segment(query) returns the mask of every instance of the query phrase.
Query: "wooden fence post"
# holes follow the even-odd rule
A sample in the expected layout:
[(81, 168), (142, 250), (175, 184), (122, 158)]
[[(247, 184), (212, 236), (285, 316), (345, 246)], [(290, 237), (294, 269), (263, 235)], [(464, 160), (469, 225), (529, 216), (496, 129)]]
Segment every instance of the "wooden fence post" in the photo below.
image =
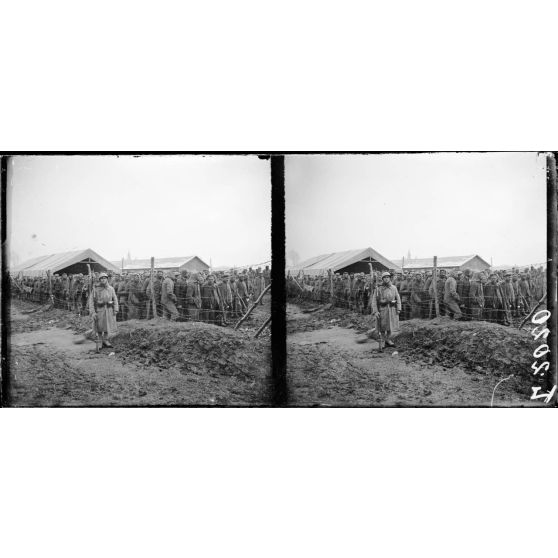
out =
[(158, 317), (157, 311), (157, 307), (155, 297), (153, 279), (154, 281), (154, 257), (151, 257), (150, 282), (150, 287), (152, 300), (153, 312), (153, 317), (156, 318)]
[(270, 315), (261, 327), (260, 327), (256, 333), (255, 332), (254, 338), (257, 338), (263, 331), (271, 322), (272, 317)]
[(48, 280), (49, 298), (52, 305), (54, 306), (54, 299), (52, 289), (52, 277), (51, 272), (49, 269), (47, 272)]
[(435, 314), (437, 319), (439, 316), (439, 303), (438, 299), (437, 276), (437, 256), (434, 256), (433, 261), (433, 276), (432, 281), (434, 296)]
[(246, 312), (244, 316), (238, 321), (234, 327), (234, 330), (237, 330), (238, 328), (248, 317), (257, 306), (260, 301), (263, 297), (269, 290), (271, 287), (271, 282), (262, 292), (255, 302), (252, 305)]

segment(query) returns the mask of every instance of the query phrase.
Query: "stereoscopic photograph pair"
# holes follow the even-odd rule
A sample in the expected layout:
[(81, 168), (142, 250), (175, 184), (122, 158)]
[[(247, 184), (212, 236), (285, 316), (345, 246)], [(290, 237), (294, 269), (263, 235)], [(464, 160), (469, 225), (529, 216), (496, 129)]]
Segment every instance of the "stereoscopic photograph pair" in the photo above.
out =
[(556, 286), (556, 163), (554, 154), (545, 152), (325, 153), (235, 153), (193, 153), (13, 153), (2, 155), (3, 267), (2, 310), (2, 405), (17, 407), (274, 407), (542, 407), (556, 404), (556, 312), (554, 306)]

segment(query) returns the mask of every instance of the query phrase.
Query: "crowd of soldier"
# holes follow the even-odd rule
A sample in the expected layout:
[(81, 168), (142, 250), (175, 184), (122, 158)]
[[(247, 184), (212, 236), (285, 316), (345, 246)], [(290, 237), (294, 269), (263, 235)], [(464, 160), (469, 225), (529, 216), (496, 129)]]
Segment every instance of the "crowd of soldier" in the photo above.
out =
[[(228, 325), (228, 320), (242, 316), (270, 283), (270, 270), (268, 266), (263, 270), (250, 268), (242, 272), (235, 271), (210, 273), (203, 271), (196, 273), (185, 271), (180, 272), (160, 271), (154, 272), (152, 285), (150, 272), (108, 274), (108, 283), (115, 289), (120, 308), (117, 320), (149, 319), (155, 316), (175, 321), (201, 321), (223, 325)], [(68, 310), (81, 315), (87, 313), (90, 289), (90, 279), (87, 274), (53, 274), (51, 280), (47, 277), (19, 277), (14, 280), (13, 294), (29, 301), (45, 304), (52, 300), (55, 307)], [(93, 284), (98, 285), (99, 273), (92, 273)]]
[[(455, 319), (470, 320), (483, 320), (510, 325), (513, 319), (526, 315), (534, 304), (545, 294), (546, 275), (542, 268), (531, 267), (523, 270), (491, 271), (474, 272), (470, 270), (438, 270), (436, 284), (433, 283), (433, 271), (418, 272), (406, 271), (399, 273), (391, 272), (392, 281), (399, 293), (402, 304), (400, 319), (430, 319), (436, 316), (435, 291), (438, 302), (438, 313)], [(356, 273), (330, 273), (326, 276), (287, 275), (287, 297), (299, 298), (322, 303), (329, 302), (352, 311), (367, 314), (371, 313), (371, 295), (380, 283), (380, 271), (372, 274)]]

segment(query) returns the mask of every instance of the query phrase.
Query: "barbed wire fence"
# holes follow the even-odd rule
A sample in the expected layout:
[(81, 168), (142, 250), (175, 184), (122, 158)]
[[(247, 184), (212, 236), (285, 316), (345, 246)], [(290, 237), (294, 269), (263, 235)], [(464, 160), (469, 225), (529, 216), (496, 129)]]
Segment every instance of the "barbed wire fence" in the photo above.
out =
[[(517, 280), (512, 282), (513, 294), (512, 296), (502, 290), (504, 283), (500, 281), (490, 288), (488, 296), (471, 297), (468, 293), (457, 302), (464, 320), (489, 322), (518, 327), (522, 327), (527, 316), (534, 308), (546, 305), (546, 270), (540, 271), (547, 265), (546, 261), (519, 266), (513, 265), (484, 270), (485, 273), (494, 274), (501, 279), (501, 275), (513, 270), (521, 273), (528, 272), (530, 283), (527, 290), (519, 291)], [(371, 300), (376, 287), (380, 281), (380, 272), (375, 271), (373, 281), (370, 274), (366, 274), (356, 285), (339, 275), (322, 273), (318, 275), (304, 275), (302, 271), (295, 275), (287, 274), (287, 298), (294, 302), (307, 301), (318, 305), (327, 304), (358, 314), (371, 314)], [(407, 283), (406, 288), (399, 292), (402, 305), (400, 320), (418, 319), (429, 320), (441, 315), (453, 314), (444, 303), (444, 289), (440, 286), (436, 289), (425, 286), (425, 282), (413, 283), (412, 277), (418, 273), (424, 275), (424, 270), (404, 269), (393, 274), (402, 276)], [(431, 277), (441, 269), (451, 270), (442, 266), (434, 271), (434, 267), (426, 272)], [(436, 298), (438, 298), (438, 313), (436, 309)], [(483, 290), (491, 283), (484, 283)]]
[[(215, 284), (216, 295), (195, 297), (177, 297), (174, 303), (179, 313), (175, 321), (188, 322), (201, 322), (221, 325), (234, 326), (241, 317), (244, 322), (258, 305), (264, 305), (265, 295), (270, 291), (264, 275), (264, 284), (254, 285), (256, 276), (250, 276), (246, 284), (246, 290), (243, 295), (231, 290), (230, 295), (225, 297)], [(53, 281), (52, 276), (49, 272), (41, 276), (27, 277), (21, 271), (15, 277), (11, 277), (12, 296), (37, 304), (37, 309), (31, 312), (54, 307), (79, 316), (85, 316), (89, 314), (90, 277), (80, 273), (81, 280), (69, 283), (67, 289), (58, 281)], [(145, 319), (149, 316), (153, 317), (153, 298), (148, 295), (146, 291), (149, 287), (146, 283), (152, 280), (156, 271), (153, 266), (150, 272), (129, 271), (125, 273), (130, 277), (139, 276), (142, 283), (128, 284), (125, 292), (115, 289), (119, 304), (118, 321), (126, 321), (130, 319)], [(211, 273), (224, 274), (232, 270), (240, 273), (272, 262), (268, 261), (223, 269)], [(157, 317), (170, 317), (169, 308), (161, 301), (159, 291), (155, 297), (155, 306)], [(269, 317), (258, 330), (258, 336), (270, 322)], [(136, 301), (130, 300), (133, 295)], [(122, 275), (120, 272), (112, 275)]]

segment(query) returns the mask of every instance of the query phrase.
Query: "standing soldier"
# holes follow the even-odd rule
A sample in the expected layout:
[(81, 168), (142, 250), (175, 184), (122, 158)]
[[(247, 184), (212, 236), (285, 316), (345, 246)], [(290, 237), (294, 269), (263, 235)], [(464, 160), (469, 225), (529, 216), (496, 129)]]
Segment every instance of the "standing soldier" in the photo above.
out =
[(441, 269), (440, 274), (437, 280), (437, 294), (439, 305), (440, 315), (447, 315), (447, 311), (444, 302), (445, 285), (447, 278), (447, 273), (445, 269)]
[(118, 287), (117, 294), (119, 299), (119, 303), (122, 311), (121, 314), (121, 320), (128, 320), (128, 307), (129, 285), (129, 278), (127, 274), (125, 274), (120, 282)]
[(479, 272), (474, 272), (470, 282), (470, 288), (469, 292), (471, 315), (471, 320), (482, 320), (484, 311), (484, 287), (482, 279), (483, 274)]
[(232, 315), (236, 317), (242, 315), (241, 310), (241, 306), (239, 298), (237, 283), (237, 276), (233, 273), (231, 277), (230, 284), (232, 295)]
[(119, 311), (118, 299), (113, 287), (108, 284), (108, 277), (106, 273), (102, 272), (99, 276), (99, 280), (100, 284), (93, 287), (92, 295), (89, 300), (89, 312), (93, 319), (94, 329), (97, 336), (100, 334), (103, 347), (113, 347), (109, 340), (109, 338), (115, 335), (117, 330), (115, 315)]
[(364, 311), (363, 305), (364, 283), (363, 275), (359, 273), (355, 276), (355, 280), (353, 286), (354, 309), (359, 313), (363, 313)]
[(340, 274), (335, 272), (334, 278), (335, 282), (334, 285), (334, 289), (335, 305), (339, 307), (343, 306), (343, 282)]
[(511, 310), (513, 306), (515, 297), (513, 286), (511, 279), (511, 272), (506, 272), (504, 277), (504, 281), (501, 287), (504, 311), (503, 323), (506, 325), (511, 325), (512, 321), (512, 315)]
[(40, 281), (38, 277), (37, 276), (33, 282), (32, 301), (35, 302), (39, 302), (40, 300), (39, 290), (40, 286)]
[[(257, 299), (265, 289), (266, 288), (265, 279), (261, 272), (258, 272), (258, 274), (256, 278), (257, 291), (258, 295), (255, 298), (256, 301)], [(261, 302), (260, 300), (260, 305), (263, 305), (263, 296)]]
[(130, 282), (128, 288), (128, 296), (127, 303), (128, 315), (128, 319), (140, 319), (141, 289), (141, 283), (139, 274), (133, 274)]
[(53, 294), (56, 308), (60, 308), (62, 307), (61, 303), (62, 299), (62, 284), (60, 276), (58, 274), (54, 274), (53, 277), (54, 281), (53, 288)]
[(457, 292), (461, 300), (461, 307), (464, 315), (464, 319), (469, 320), (470, 318), (470, 303), (469, 298), (471, 269), (465, 269), (462, 274), (459, 278), (457, 282)]
[(246, 288), (247, 298), (247, 303), (252, 298), (253, 298), (254, 287), (253, 282), (253, 271), (251, 267), (249, 267), (249, 269), (244, 272), (244, 280)]
[(422, 284), (421, 279), (419, 273), (415, 273), (410, 289), (410, 299), (411, 319), (421, 318), (422, 292)]
[(491, 273), (489, 277), (489, 281), (484, 288), (485, 310), (485, 319), (490, 322), (496, 323), (500, 323), (501, 319), (500, 315), (503, 308), (503, 300), (499, 285), (497, 283), (497, 277), (495, 273)]
[(209, 275), (206, 281), (201, 287), (202, 311), (202, 320), (211, 323), (216, 323), (216, 312), (219, 308), (219, 300), (217, 290), (215, 286), (213, 275)]
[(398, 289), (402, 303), (402, 311), (400, 315), (400, 319), (407, 320), (410, 316), (410, 282), (408, 274), (402, 274), (402, 277), (400, 285)]
[(431, 287), (433, 280), (433, 276), (431, 272), (426, 272), (426, 279), (424, 283), (423, 292), (423, 305), (422, 316), (425, 318), (432, 318), (433, 302), (433, 292), (431, 291)]
[(246, 278), (244, 274), (240, 274), (237, 283), (237, 290), (239, 299), (241, 302), (242, 312), (244, 313), (248, 308), (247, 303), (248, 305), (248, 291), (247, 286), (245, 280)]
[(180, 275), (176, 278), (175, 285), (175, 294), (177, 298), (177, 308), (179, 312), (179, 318), (184, 321), (188, 319), (188, 305), (187, 301), (188, 279), (188, 272), (185, 270), (181, 270)]
[(63, 272), (61, 281), (62, 285), (61, 289), (63, 302), (62, 305), (65, 309), (70, 309), (68, 308), (69, 302), (69, 298), (70, 282), (67, 274)]
[(542, 297), (544, 292), (544, 288), (545, 280), (542, 267), (539, 267), (535, 272), (535, 297), (538, 302)]
[(259, 281), (259, 277), (261, 274), (261, 268), (257, 268), (256, 272), (254, 273), (253, 282), (253, 290), (254, 300), (256, 300), (259, 296), (261, 292), (261, 284)]
[(316, 276), (316, 283), (315, 281), (316, 289), (316, 300), (319, 304), (323, 303), (326, 299), (327, 294), (326, 294), (329, 288), (329, 278), (325, 275), (323, 271), (319, 274), (321, 275)]
[(448, 315), (454, 319), (459, 320), (463, 315), (459, 306), (460, 298), (457, 292), (456, 271), (452, 270), (444, 285), (444, 303)]
[(518, 288), (518, 292), (522, 309), (523, 314), (527, 314), (530, 310), (531, 304), (531, 291), (527, 275), (526, 273), (521, 273)]
[[(161, 288), (163, 280), (163, 271), (159, 270), (154, 277), (153, 284), (153, 291), (155, 298), (155, 308), (158, 313), (154, 316), (155, 318), (161, 315)], [(145, 293), (148, 299), (146, 302), (146, 318), (149, 319), (150, 311), (153, 307), (153, 299), (151, 291), (151, 281), (150, 279), (145, 289)]]
[(348, 272), (344, 272), (342, 277), (343, 289), (343, 306), (348, 309), (350, 305), (351, 283), (351, 279)]
[(219, 295), (221, 303), (222, 319), (222, 324), (227, 325), (227, 321), (229, 313), (232, 309), (233, 297), (230, 283), (228, 274), (225, 274), (222, 281), (219, 283), (218, 287)]
[(522, 315), (521, 305), (521, 297), (519, 293), (519, 276), (516, 272), (512, 272), (512, 283), (514, 295), (515, 296), (512, 314), (513, 317), (516, 318)]
[(202, 302), (201, 297), (200, 276), (195, 272), (188, 282), (186, 296), (187, 294), (188, 315), (188, 319), (192, 321), (200, 321), (200, 311)]
[(385, 342), (387, 346), (393, 347), (394, 343), (391, 339), (391, 335), (399, 330), (399, 314), (401, 311), (401, 302), (399, 294), (396, 287), (391, 284), (391, 280), (389, 272), (385, 272), (381, 274), (382, 284), (377, 287), (372, 297), (372, 312), (376, 319), (379, 335), (385, 337)]
[(175, 321), (178, 317), (178, 311), (175, 304), (177, 298), (174, 292), (174, 283), (171, 277), (171, 272), (168, 271), (161, 285), (161, 303), (163, 310), (163, 317)]
[(72, 283), (71, 292), (71, 297), (72, 307), (75, 312), (80, 316), (82, 312), (82, 299), (84, 282), (83, 275), (80, 273), (75, 276)]

